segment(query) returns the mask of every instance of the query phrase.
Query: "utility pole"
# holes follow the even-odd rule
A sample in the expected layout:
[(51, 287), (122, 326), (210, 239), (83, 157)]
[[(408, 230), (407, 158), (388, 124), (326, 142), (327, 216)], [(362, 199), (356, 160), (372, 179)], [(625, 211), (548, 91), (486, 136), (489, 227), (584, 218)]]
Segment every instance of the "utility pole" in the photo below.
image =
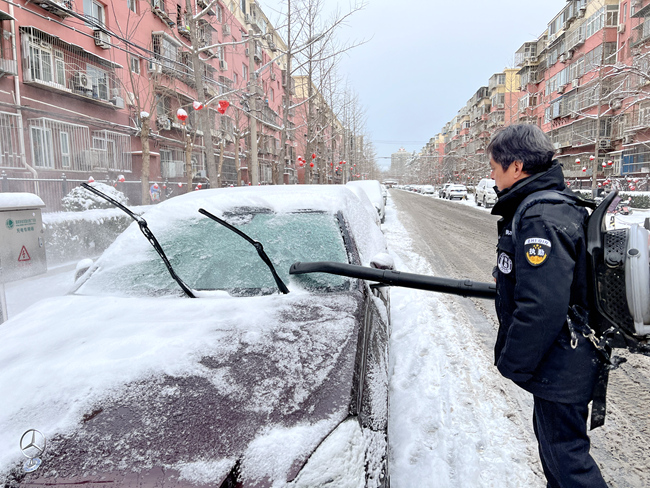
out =
[(248, 86), (248, 91), (251, 95), (249, 99), (249, 117), (250, 139), (251, 140), (249, 162), (249, 177), (252, 185), (256, 187), (259, 183), (258, 149), (257, 142), (257, 110), (258, 102), (257, 75), (254, 67), (255, 41), (252, 29), (248, 29), (249, 42), (248, 53), (249, 66), (248, 71), (249, 75)]

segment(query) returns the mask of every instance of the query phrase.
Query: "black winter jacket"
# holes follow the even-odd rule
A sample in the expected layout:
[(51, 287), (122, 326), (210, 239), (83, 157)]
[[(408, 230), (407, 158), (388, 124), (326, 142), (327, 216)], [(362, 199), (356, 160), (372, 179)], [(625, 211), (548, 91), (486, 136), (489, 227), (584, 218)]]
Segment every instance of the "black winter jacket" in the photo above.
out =
[(491, 213), (502, 216), (498, 223), (497, 265), (495, 271), (497, 286), (496, 310), (500, 324), (495, 349), (495, 363), (502, 375), (512, 380), (524, 389), (543, 399), (565, 403), (587, 403), (591, 398), (600, 363), (595, 348), (579, 333), (577, 348), (571, 348), (571, 338), (566, 319), (569, 306), (576, 304), (587, 309), (587, 261), (584, 225), (587, 214), (585, 208), (566, 203), (536, 203), (523, 213), (516, 231), (516, 244), (512, 235), (512, 220), (519, 205), (528, 194), (543, 190), (557, 190), (569, 195), (575, 195), (565, 186), (561, 166), (555, 162), (548, 171), (530, 176), (498, 194), (498, 200)]

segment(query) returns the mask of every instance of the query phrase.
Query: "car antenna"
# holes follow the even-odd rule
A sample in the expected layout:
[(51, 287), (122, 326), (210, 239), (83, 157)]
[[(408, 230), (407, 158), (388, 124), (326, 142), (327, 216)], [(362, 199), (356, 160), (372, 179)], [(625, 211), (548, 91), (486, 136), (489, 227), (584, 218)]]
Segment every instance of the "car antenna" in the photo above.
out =
[(145, 219), (134, 213), (129, 209), (117, 201), (95, 188), (84, 182), (80, 185), (86, 189), (106, 200), (126, 213), (137, 222), (142, 232), (160, 256), (172, 277), (190, 298), (197, 298), (192, 291), (174, 271), (168, 259), (159, 243), (149, 228)]
[(277, 273), (270, 259), (264, 250), (261, 243), (252, 239), (245, 233), (223, 220), (210, 213), (201, 207), (198, 212), (219, 223), (239, 235), (254, 246), (259, 256), (269, 268), (278, 287), (283, 294), (288, 294), (289, 290), (288, 289)]

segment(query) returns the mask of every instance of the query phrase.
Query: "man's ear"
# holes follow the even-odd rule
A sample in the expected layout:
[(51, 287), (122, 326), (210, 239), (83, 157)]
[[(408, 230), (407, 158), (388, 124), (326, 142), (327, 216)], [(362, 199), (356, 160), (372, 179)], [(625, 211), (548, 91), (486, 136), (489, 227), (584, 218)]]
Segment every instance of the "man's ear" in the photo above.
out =
[(515, 177), (515, 181), (526, 177), (530, 175), (529, 174), (524, 172), (523, 169), (523, 162), (518, 160), (514, 160), (516, 161), (513, 161), (512, 166), (514, 166), (513, 171), (513, 176)]

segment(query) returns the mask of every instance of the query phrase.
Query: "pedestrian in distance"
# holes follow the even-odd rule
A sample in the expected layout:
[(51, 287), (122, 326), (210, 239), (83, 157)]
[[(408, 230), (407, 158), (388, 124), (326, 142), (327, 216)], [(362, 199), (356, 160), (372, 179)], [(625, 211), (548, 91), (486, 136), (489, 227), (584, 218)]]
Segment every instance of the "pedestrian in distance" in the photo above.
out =
[[(573, 198), (578, 198), (565, 184), (561, 165), (554, 158), (553, 144), (538, 126), (523, 124), (507, 126), (493, 137), (487, 151), (490, 156), (491, 178), (495, 180), (498, 199), (491, 212), (502, 217), (498, 222), (497, 265), (494, 270), (497, 291), (496, 308), (499, 326), (495, 347), (495, 364), (502, 375), (534, 395), (533, 427), (548, 488), (599, 488), (607, 486), (598, 467), (589, 452), (590, 442), (587, 432), (588, 405), (592, 399), (600, 368), (604, 367), (594, 346), (581, 334), (572, 333), (567, 317), (571, 306), (578, 306), (588, 310), (586, 238), (584, 224), (588, 215), (585, 208), (568, 202), (537, 201), (529, 205), (521, 205), (527, 196), (543, 190), (555, 190)], [(521, 204), (520, 213), (515, 220), (515, 214)]]

